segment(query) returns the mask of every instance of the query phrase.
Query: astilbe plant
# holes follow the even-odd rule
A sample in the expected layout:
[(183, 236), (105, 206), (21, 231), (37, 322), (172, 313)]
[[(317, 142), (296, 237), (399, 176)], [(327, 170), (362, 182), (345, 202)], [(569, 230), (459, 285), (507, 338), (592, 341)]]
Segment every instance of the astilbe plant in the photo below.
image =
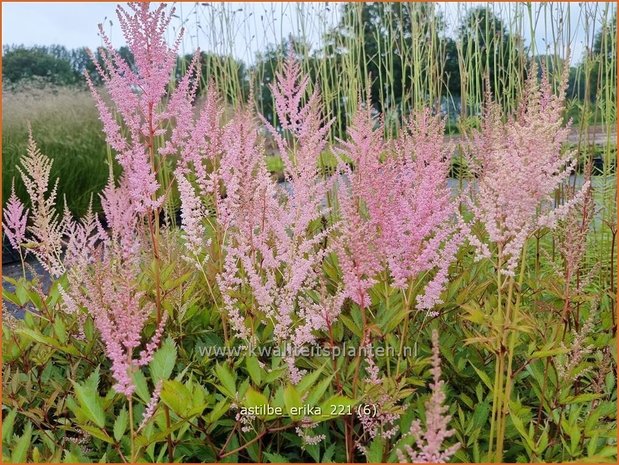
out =
[(395, 287), (405, 288), (413, 284), (418, 277), (434, 271), (434, 277), (425, 284), (425, 291), (416, 297), (418, 309), (432, 310), (440, 302), (440, 295), (447, 281), (449, 267), (462, 240), (458, 216), (447, 181), (450, 156), (453, 147), (444, 140), (444, 121), (426, 111), (413, 114), (399, 138), (390, 147), (382, 138), (383, 127), (375, 124), (368, 105), (358, 111), (349, 130), (349, 140), (342, 144), (341, 155), (352, 162), (354, 171), (344, 165), (344, 170), (350, 186), (343, 186), (337, 191), (342, 219), (342, 234), (337, 245), (348, 296), (362, 307), (369, 305), (368, 289), (377, 281), (378, 274), (383, 270), (388, 270)]
[(430, 398), (425, 404), (426, 410), (425, 431), (418, 419), (413, 422), (407, 435), (414, 438), (416, 447), (405, 445), (395, 451), (401, 463), (444, 463), (450, 460), (460, 447), (460, 442), (445, 448), (444, 441), (453, 435), (455, 431), (448, 428), (451, 417), (448, 413), (448, 406), (444, 405), (446, 398), (444, 387), (445, 383), (441, 378), (440, 350), (438, 333), (435, 329), (432, 334), (432, 373), (433, 379)]
[[(62, 260), (62, 245), (64, 224), (56, 209), (57, 180), (50, 192), (49, 187), (52, 160), (41, 153), (30, 131), (26, 156), (21, 159), (18, 169), (31, 202), (30, 224), (25, 228), (30, 235), (27, 245), (46, 271), (55, 277), (61, 276), (65, 269)], [(23, 240), (24, 226), (28, 220), (27, 215), (22, 215), (21, 220), (16, 222), (16, 230)], [(16, 239), (13, 247), (19, 249)], [(4, 218), (8, 221), (7, 213)]]
[[(298, 381), (302, 373), (294, 365), (294, 353), (299, 347), (315, 342), (315, 331), (326, 328), (329, 321), (337, 316), (343, 300), (343, 294), (327, 295), (315, 292), (319, 287), (322, 261), (328, 251), (322, 245), (330, 229), (320, 229), (321, 219), (327, 212), (323, 204), (329, 188), (329, 181), (321, 179), (318, 170), (318, 160), (325, 145), (329, 122), (322, 121), (319, 95), (316, 91), (303, 103), (309, 78), (300, 75), (300, 67), (291, 54), (273, 87), (278, 117), (288, 138), (266, 123), (276, 141), (285, 166), (285, 172), (290, 191), (288, 196), (278, 188), (266, 169), (263, 143), (259, 138), (255, 116), (247, 110), (241, 111), (224, 129), (223, 152), (216, 175), (225, 185), (225, 197), (220, 196), (217, 201), (218, 218), (227, 238), (224, 245), (225, 265), (218, 279), (226, 309), (237, 335), (245, 340), (255, 337), (256, 324), (272, 324), (276, 341), (287, 346), (291, 380)], [(249, 290), (256, 306), (243, 304), (236, 296), (243, 289)]]
[[(539, 81), (537, 66), (532, 65), (518, 109), (515, 113), (506, 115), (488, 93), (481, 128), (474, 133), (468, 148), (467, 160), (475, 178), (470, 184), (469, 197), (464, 197), (473, 216), (468, 237), (477, 250), (477, 259), (491, 259), (496, 271), (496, 326), (493, 330), (494, 338), (491, 343), (496, 357), (491, 423), (489, 455), (498, 461), (502, 460), (504, 438), (512, 385), (512, 364), (521, 320), (519, 308), (522, 299), (521, 295), (525, 272), (527, 239), (533, 234), (545, 228), (556, 228), (558, 220), (565, 217), (573, 207), (583, 201), (589, 190), (589, 180), (585, 181), (582, 188), (561, 205), (555, 205), (554, 192), (568, 180), (576, 165), (576, 153), (562, 149), (569, 132), (569, 125), (563, 125), (564, 102), (568, 71), (566, 67), (561, 78), (557, 95), (553, 91), (545, 69)], [(516, 270), (520, 262), (520, 270), (516, 281)]]
[[(448, 168), (452, 148), (444, 139), (444, 121), (427, 111), (412, 114), (405, 129), (392, 144), (383, 139), (383, 126), (372, 117), (371, 104), (360, 105), (348, 131), (348, 140), (342, 141), (339, 150), (342, 181), (338, 187), (337, 196), (341, 220), (338, 224), (335, 247), (343, 275), (346, 296), (358, 305), (362, 316), (362, 339), (364, 348), (371, 351), (373, 335), (368, 315), (372, 303), (368, 290), (380, 280), (390, 278), (394, 286), (404, 291), (405, 310), (411, 314), (415, 304), (408, 295), (413, 288), (421, 289), (417, 297), (416, 309), (436, 314), (435, 307), (441, 303), (440, 297), (448, 278), (449, 267), (463, 239), (458, 213), (447, 182)], [(364, 382), (375, 385), (371, 401), (380, 407), (374, 418), (360, 418), (366, 435), (371, 439), (381, 430), (384, 438), (392, 437), (398, 429), (394, 422), (400, 417), (392, 392), (380, 386), (382, 382), (378, 367), (370, 357), (365, 362), (368, 376)], [(403, 325), (401, 338), (407, 337), (408, 317)], [(358, 382), (356, 378), (353, 383), (353, 395), (357, 394)], [(365, 446), (358, 442), (357, 447), (365, 452)], [(359, 373), (360, 359), (355, 371)]]
[(545, 70), (539, 84), (537, 66), (532, 67), (518, 111), (513, 115), (504, 115), (499, 105), (488, 94), (481, 129), (473, 135), (467, 156), (472, 172), (476, 178), (472, 184), (469, 205), (475, 221), (482, 224), (487, 237), (470, 236), (472, 243), (477, 246), (479, 258), (492, 254), (486, 243), (496, 245), (497, 265), (504, 275), (514, 276), (524, 244), (529, 236), (539, 228), (556, 226), (557, 220), (565, 216), (572, 206), (579, 202), (587, 191), (588, 182), (564, 205), (556, 207), (553, 194), (569, 177), (576, 165), (576, 152), (562, 149), (570, 130), (570, 125), (563, 125), (563, 115), (565, 92), (567, 84), (567, 70), (563, 74), (558, 94), (554, 94)]

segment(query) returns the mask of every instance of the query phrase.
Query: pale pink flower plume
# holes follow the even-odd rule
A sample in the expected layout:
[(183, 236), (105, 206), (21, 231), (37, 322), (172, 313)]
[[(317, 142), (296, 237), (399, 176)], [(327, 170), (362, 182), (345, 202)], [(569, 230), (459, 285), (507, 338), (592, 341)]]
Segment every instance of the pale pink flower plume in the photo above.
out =
[(440, 353), (438, 333), (435, 329), (432, 334), (432, 368), (433, 382), (431, 386), (432, 393), (425, 405), (426, 411), (425, 430), (423, 429), (420, 420), (415, 420), (412, 424), (408, 435), (415, 438), (415, 447), (406, 445), (396, 451), (400, 463), (444, 463), (450, 460), (460, 447), (460, 442), (445, 448), (444, 441), (453, 435), (455, 431), (448, 428), (451, 416), (447, 415), (448, 406), (444, 405), (446, 398), (443, 388), (445, 383), (441, 378)]
[[(275, 338), (291, 350), (314, 342), (316, 331), (327, 327), (326, 315), (336, 318), (342, 301), (338, 296), (325, 296), (317, 301), (307, 295), (318, 287), (322, 261), (326, 253), (323, 243), (330, 230), (312, 227), (326, 212), (323, 202), (331, 184), (321, 177), (318, 168), (319, 156), (325, 145), (329, 122), (325, 123), (321, 116), (322, 107), (316, 92), (303, 104), (308, 77), (302, 77), (294, 57), (289, 56), (273, 88), (278, 116), (287, 135), (280, 135), (275, 128), (268, 126), (279, 147), (280, 154), (284, 160), (290, 195), (280, 191), (266, 169), (263, 142), (258, 136), (258, 128), (252, 114), (242, 111), (223, 129), (222, 152), (217, 178), (225, 187), (225, 195), (218, 196), (216, 203), (219, 224), (224, 228), (227, 239), (224, 249), (226, 254), (224, 270), (218, 278), (226, 310), (239, 337), (248, 338), (248, 312), (253, 313), (253, 318), (273, 325)], [(236, 298), (239, 288), (247, 289), (253, 294), (257, 314), (243, 307)], [(294, 366), (295, 356), (287, 357), (292, 381), (298, 381), (303, 373)]]
[[(565, 216), (571, 207), (581, 201), (588, 188), (588, 181), (575, 196), (563, 205), (555, 206), (553, 194), (558, 187), (568, 179), (576, 164), (576, 152), (562, 150), (562, 146), (567, 140), (570, 128), (563, 125), (562, 111), (567, 83), (567, 67), (563, 75), (558, 94), (554, 94), (546, 73), (542, 73), (541, 83), (537, 83), (537, 66), (532, 66), (524, 95), (517, 114), (507, 116), (505, 122), (499, 105), (488, 97), (481, 130), (474, 135), (470, 148), (469, 163), (477, 179), (473, 184), (469, 206), (476, 220), (484, 226), (490, 243), (496, 244), (499, 250), (501, 271), (507, 275), (513, 275), (528, 236), (540, 227), (554, 227), (557, 220)], [(484, 239), (476, 237), (471, 242), (478, 247), (478, 257), (489, 256), (489, 248), (479, 248)]]
[(25, 208), (25, 207), (21, 200), (15, 195), (14, 182), (13, 183), (10, 196), (3, 212), (3, 220), (2, 224), (3, 230), (11, 245), (15, 250), (19, 250), (26, 237), (26, 230), (29, 210)]
[(392, 173), (388, 171), (388, 167), (381, 166), (380, 156), (384, 149), (383, 132), (382, 125), (376, 125), (371, 115), (370, 105), (362, 106), (354, 116), (348, 131), (348, 141), (343, 141), (339, 156), (348, 158), (354, 164), (354, 171), (341, 161), (340, 169), (348, 180), (348, 185), (345, 180), (338, 185), (338, 201), (341, 220), (340, 235), (337, 240), (336, 246), (340, 267), (342, 271), (346, 295), (361, 307), (367, 307), (370, 303), (368, 291), (376, 281), (377, 274), (382, 270), (379, 228), (379, 222), (376, 213), (382, 211), (382, 197), (384, 193), (384, 183)]
[(444, 122), (427, 111), (412, 115), (407, 126), (391, 148), (382, 139), (383, 128), (373, 120), (368, 104), (357, 112), (349, 129), (349, 140), (342, 144), (341, 156), (353, 162), (354, 170), (344, 166), (343, 170), (349, 180), (349, 186), (343, 184), (337, 192), (342, 220), (340, 237), (338, 241), (338, 255), (348, 296), (360, 306), (366, 307), (370, 304), (368, 292), (382, 270), (388, 270), (395, 287), (404, 288), (425, 272), (434, 272), (423, 293), (417, 297), (418, 308), (429, 310), (441, 302), (440, 295), (447, 281), (449, 267), (462, 241), (456, 206), (452, 199), (447, 179), (452, 147), (444, 141)]
[(161, 207), (163, 198), (157, 195), (160, 186), (156, 178), (154, 154), (154, 138), (167, 133), (164, 124), (173, 116), (166, 109), (164, 103), (182, 35), (182, 30), (172, 48), (167, 45), (165, 33), (175, 9), (165, 12), (166, 4), (161, 4), (152, 12), (148, 3), (128, 3), (128, 10), (118, 5), (116, 11), (119, 23), (127, 44), (134, 57), (135, 66), (131, 67), (113, 46), (102, 25), (98, 26), (105, 46), (102, 50), (103, 66), (92, 56), (93, 61), (118, 114), (124, 124), (120, 125), (87, 74), (86, 79), (96, 103), (108, 142), (117, 153), (116, 157), (123, 169), (123, 174), (127, 181), (128, 192), (138, 212), (142, 213)]
[(53, 188), (49, 191), (49, 183), (52, 164), (52, 160), (40, 152), (30, 130), (26, 157), (22, 157), (18, 169), (31, 202), (31, 223), (27, 228), (27, 232), (31, 235), (28, 239), (29, 248), (39, 261), (45, 270), (53, 277), (59, 277), (66, 270), (62, 260), (62, 252), (64, 229), (64, 221), (58, 217), (56, 206), (56, 198), (58, 179), (54, 184)]
[(148, 422), (153, 416), (156, 411), (157, 407), (159, 403), (163, 382), (161, 379), (157, 383), (150, 399), (143, 414), (142, 419), (139, 426), (137, 430), (139, 432), (146, 426)]
[(117, 392), (130, 397), (136, 389), (132, 378), (133, 372), (150, 361), (159, 343), (166, 320), (165, 313), (153, 336), (145, 348), (136, 356), (135, 352), (141, 345), (141, 334), (149, 318), (153, 314), (154, 305), (146, 301), (142, 292), (135, 289), (134, 280), (137, 269), (124, 263), (107, 258), (92, 265), (81, 276), (79, 290), (72, 282), (71, 299), (90, 313), (103, 341), (106, 355), (112, 362), (112, 373), (116, 382), (113, 387)]

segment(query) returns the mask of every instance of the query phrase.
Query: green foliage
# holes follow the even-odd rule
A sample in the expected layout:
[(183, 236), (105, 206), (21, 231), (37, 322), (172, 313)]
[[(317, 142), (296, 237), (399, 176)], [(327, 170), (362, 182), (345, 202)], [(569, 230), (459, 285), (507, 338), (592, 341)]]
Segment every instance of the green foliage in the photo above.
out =
[[(190, 310), (173, 309), (167, 335), (149, 364), (133, 374), (137, 390), (129, 405), (127, 398), (114, 392), (109, 364), (89, 316), (70, 315), (62, 311), (57, 282), (44, 294), (37, 285), (22, 279), (10, 281), (16, 290), (3, 292), (6, 300), (37, 311), (27, 311), (23, 320), (5, 319), (3, 330), (4, 377), (3, 447), (5, 461), (129, 461), (131, 456), (150, 461), (264, 461), (274, 463), (289, 461), (346, 461), (345, 445), (349, 419), (364, 410), (370, 411), (380, 391), (407, 407), (396, 421), (401, 431), (408, 431), (413, 420), (424, 418), (429, 381), (427, 350), (430, 328), (439, 327), (443, 373), (456, 441), (462, 444), (455, 461), (486, 461), (494, 389), (492, 353), (496, 350), (492, 337), (498, 322), (491, 317), (496, 291), (489, 262), (472, 263), (468, 250), (461, 250), (438, 318), (429, 321), (423, 314), (407, 312), (398, 291), (381, 281), (372, 291), (372, 307), (377, 310), (375, 328), (384, 342), (398, 347), (402, 333), (402, 317), (419, 330), (407, 333), (405, 345), (419, 348), (404, 361), (392, 355), (375, 359), (385, 377), (379, 387), (362, 381), (354, 396), (356, 357), (301, 357), (307, 372), (296, 386), (286, 380), (286, 365), (281, 357), (241, 351), (242, 356), (203, 355), (198, 348), (220, 344), (215, 337), (221, 330), (209, 296), (199, 293), (201, 276), (186, 274), (182, 266), (174, 266), (164, 273), (163, 287), (172, 290), (179, 285), (189, 289), (186, 299), (201, 303)], [(522, 289), (521, 318), (514, 360), (514, 383), (506, 429), (505, 461), (545, 461), (610, 462), (616, 459), (616, 359), (611, 321), (601, 317), (610, 311), (610, 302), (601, 304), (595, 332), (586, 336), (585, 343), (592, 350), (564, 376), (560, 369), (569, 354), (574, 335), (561, 339), (561, 324), (552, 311), (539, 311), (540, 301), (562, 306), (562, 287), (554, 285), (549, 263), (535, 276), (535, 255), (528, 255), (526, 279)], [(411, 437), (384, 439), (379, 436), (366, 442), (367, 455), (355, 455), (355, 460), (397, 461), (395, 450), (413, 442)], [(356, 310), (350, 307), (332, 329), (340, 344), (358, 345), (360, 322)], [(326, 435), (317, 445), (305, 444), (295, 432), (307, 418), (313, 424), (310, 435)], [(143, 417), (158, 382), (162, 382), (161, 395), (151, 418), (143, 424)], [(363, 440), (363, 430), (355, 419), (354, 438)], [(257, 335), (259, 346), (269, 340), (269, 331)], [(142, 286), (151, 287), (147, 272)]]
[[(178, 234), (171, 233), (162, 246), (160, 283), (166, 297), (162, 307), (169, 317), (164, 338), (150, 363), (132, 373), (136, 391), (131, 400), (114, 392), (109, 360), (89, 315), (65, 313), (60, 290), (67, 277), (58, 278), (45, 293), (39, 282), (4, 277), (3, 299), (26, 311), (22, 320), (3, 314), (3, 462), (137, 462), (292, 462), (397, 461), (396, 448), (415, 443), (412, 437), (403, 437), (415, 420), (425, 420), (431, 377), (428, 360), (431, 329), (439, 329), (443, 376), (454, 436), (448, 441), (462, 444), (453, 461), (488, 462), (494, 397), (500, 390), (495, 381), (496, 355), (505, 350), (497, 337), (504, 325), (497, 309), (495, 263), (473, 260), (472, 250), (461, 249), (436, 318), (411, 307), (415, 297), (395, 288), (383, 277), (371, 290), (370, 319), (374, 344), (396, 352), (375, 359), (383, 379), (380, 385), (369, 384), (362, 360), (352, 356), (303, 356), (297, 364), (307, 372), (296, 386), (288, 382), (286, 361), (280, 356), (253, 353), (224, 337), (221, 309), (204, 279), (214, 282), (215, 270), (210, 268), (203, 276), (181, 263)], [(616, 162), (616, 146), (610, 140), (590, 148), (588, 124), (598, 123), (608, 131), (616, 123), (616, 16), (607, 14), (590, 56), (570, 70), (570, 116), (575, 116), (580, 138), (574, 144), (583, 161), (597, 156), (605, 162), (594, 183), (598, 211), (587, 241), (587, 254), (581, 276), (587, 278), (577, 296), (569, 296), (570, 285), (559, 272), (565, 264), (556, 247), (559, 237), (546, 231), (530, 238), (523, 281), (515, 287), (520, 309), (514, 320), (512, 391), (506, 406), (504, 461), (511, 462), (617, 462), (616, 289), (612, 276), (616, 271), (616, 182), (611, 168)], [(482, 98), (484, 73), (506, 107), (515, 106), (525, 58), (533, 55), (553, 72), (566, 64), (558, 57), (523, 48), (520, 26), (505, 23), (487, 7), (475, 8), (464, 15), (455, 38), (448, 38), (443, 18), (429, 5), (350, 4), (336, 30), (326, 31), (323, 50), (314, 50), (300, 37), (291, 43), (313, 81), (320, 81), (328, 114), (337, 119), (334, 136), (343, 135), (350, 114), (368, 83), (377, 108), (393, 112), (391, 129), (397, 129), (401, 115), (439, 97), (465, 110), (450, 122), (452, 131), (465, 133), (480, 121), (476, 113)], [(107, 180), (112, 156), (105, 143), (94, 104), (87, 93), (77, 88), (27, 86), (21, 80), (39, 76), (59, 84), (77, 83), (79, 73), (93, 69), (82, 50), (5, 48), (3, 74), (12, 87), (3, 89), (3, 199), (7, 199), (19, 157), (24, 153), (28, 121), (43, 152), (55, 160), (51, 177), (60, 177), (59, 195), (77, 215), (85, 212), (93, 192), (99, 192)], [(222, 55), (201, 54), (203, 86), (212, 78), (231, 106), (247, 99), (251, 83), (259, 110), (273, 122), (273, 101), (268, 85), (290, 44), (286, 40), (268, 47), (251, 66)], [(359, 346), (364, 332), (359, 309), (348, 302), (329, 334), (319, 334), (318, 344)], [(377, 404), (397, 417), (398, 434), (390, 438), (368, 436), (359, 422), (359, 413)], [(599, 308), (592, 333), (583, 335), (584, 357), (569, 367), (574, 342), (595, 303)], [(146, 262), (138, 281), (146, 299), (154, 300), (154, 265)], [(322, 263), (330, 286), (337, 285), (340, 270), (331, 256)], [(255, 331), (255, 345), (273, 350), (271, 326)], [(336, 162), (331, 152), (324, 152), (320, 163), (323, 174), (330, 174)], [(307, 444), (296, 431), (307, 427), (306, 416), (311, 425), (306, 434), (326, 437), (316, 444)], [(268, 170), (281, 178), (282, 160), (267, 153)], [(240, 351), (239, 355), (202, 353), (208, 346)], [(367, 454), (346, 450), (351, 438), (365, 447)], [(454, 174), (462, 179), (467, 167), (454, 160)], [(143, 421), (150, 402), (154, 402), (153, 416)], [(16, 193), (24, 199), (23, 187), (16, 178)], [(155, 332), (155, 322), (149, 322), (146, 333)], [(160, 400), (153, 395), (160, 382)], [(187, 64), (179, 58), (179, 72)], [(565, 307), (570, 318), (560, 318)], [(402, 356), (401, 348), (414, 349)], [(214, 261), (219, 251), (212, 245)]]

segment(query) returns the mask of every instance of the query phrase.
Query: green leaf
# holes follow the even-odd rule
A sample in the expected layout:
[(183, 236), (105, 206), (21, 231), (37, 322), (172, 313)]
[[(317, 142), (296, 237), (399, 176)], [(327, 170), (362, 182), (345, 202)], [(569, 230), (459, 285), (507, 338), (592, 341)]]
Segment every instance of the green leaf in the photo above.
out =
[(168, 337), (154, 355), (153, 358), (149, 364), (149, 369), (152, 379), (155, 384), (159, 381), (169, 379), (176, 363), (177, 353), (176, 345), (172, 339)]
[(247, 391), (245, 395), (244, 402), (246, 407), (260, 407), (268, 405), (268, 400), (266, 396), (260, 392), (255, 390), (254, 388), (250, 387)]
[(262, 370), (259, 364), (259, 362), (256, 356), (247, 356), (245, 361), (247, 370), (252, 380), (256, 385), (260, 385), (262, 378)]
[(488, 419), (490, 410), (490, 406), (487, 402), (483, 402), (476, 405), (472, 416), (467, 429), (467, 434), (474, 430), (483, 427), (486, 423)]
[(12, 409), (7, 415), (5, 419), (2, 422), (2, 443), (8, 443), (12, 437), (13, 433), (14, 421), (16, 417), (17, 411), (16, 409)]
[(18, 440), (11, 454), (11, 463), (24, 463), (27, 459), (27, 455), (30, 445), (32, 433), (32, 425), (29, 421), (23, 433)]
[(188, 388), (180, 382), (175, 380), (166, 380), (163, 384), (161, 395), (163, 401), (172, 411), (180, 416), (184, 416), (192, 407), (192, 395)]
[(114, 423), (113, 430), (114, 438), (118, 443), (123, 436), (127, 428), (128, 424), (128, 415), (127, 411), (124, 407), (118, 415)]
[(103, 429), (98, 428), (88, 425), (80, 425), (80, 428), (87, 432), (92, 436), (97, 438), (107, 443), (112, 444), (115, 442)]
[(267, 459), (268, 463), (289, 463), (289, 460), (285, 457), (279, 454), (275, 453), (263, 452), (263, 456)]
[(19, 306), (23, 306), (29, 301), (28, 294), (27, 290), (26, 290), (24, 281), (20, 280), (17, 284), (15, 290), (15, 294), (17, 297)]
[(363, 332), (361, 328), (351, 319), (348, 316), (344, 315), (339, 315), (339, 320), (343, 322), (346, 327), (357, 336), (361, 338), (363, 336)]
[(493, 384), (490, 380), (489, 376), (484, 372), (480, 370), (471, 363), (471, 365), (474, 369), (479, 377), (484, 383), (487, 386), (491, 394), (493, 391)]
[(296, 388), (300, 393), (304, 393), (313, 386), (314, 386), (324, 368), (326, 364), (325, 362), (320, 368), (309, 373), (304, 376), (299, 382), (296, 386)]
[(288, 413), (292, 418), (297, 419), (301, 418), (302, 402), (301, 398), (298, 392), (294, 386), (288, 385), (284, 390), (284, 402)]
[(536, 446), (534, 441), (529, 435), (522, 421), (518, 415), (510, 415), (509, 419), (510, 418), (514, 426), (520, 435), (525, 441), (530, 451), (534, 451)]
[(144, 403), (148, 403), (150, 398), (150, 394), (146, 378), (144, 374), (141, 370), (137, 370), (132, 373), (132, 379), (134, 383), (135, 387), (135, 391), (138, 396)]
[(535, 358), (544, 358), (558, 355), (567, 353), (570, 350), (566, 348), (557, 348), (553, 349), (543, 350), (534, 351), (530, 356), (530, 358), (534, 359)]
[(60, 342), (64, 344), (67, 342), (67, 337), (66, 328), (64, 322), (61, 318), (56, 318), (54, 322), (54, 331)]
[(368, 449), (368, 463), (379, 463), (383, 462), (382, 457), (383, 459), (384, 439), (378, 435), (371, 443)]
[[(28, 328), (21, 327), (16, 330), (16, 333), (29, 337), (35, 341), (40, 343), (62, 351), (69, 354), (73, 355), (78, 356), (80, 355), (79, 351), (74, 347), (70, 345), (65, 346), (55, 339)], [(30, 313), (26, 313), (27, 316)]]
[(215, 371), (216, 375), (222, 386), (217, 386), (222, 392), (232, 398), (236, 397), (236, 385), (234, 377), (225, 365), (221, 364), (216, 364)]
[(602, 394), (590, 393), (585, 393), (576, 396), (572, 396), (568, 397), (565, 401), (565, 404), (586, 403), (602, 397)]
[(409, 315), (409, 310), (402, 309), (393, 316), (387, 320), (385, 324), (381, 324), (383, 331), (386, 333), (392, 332), (395, 328), (399, 326), (402, 321)]
[(321, 463), (331, 463), (333, 462), (333, 458), (335, 451), (335, 444), (331, 444), (326, 450), (321, 460)]
[(72, 381), (73, 382), (75, 393), (81, 409), (87, 417), (91, 421), (101, 428), (104, 428), (105, 424), (105, 416), (101, 399), (97, 391), (99, 383), (99, 368), (97, 368), (82, 385)]
[(332, 375), (320, 382), (310, 393), (307, 399), (308, 405), (316, 405), (320, 400), (323, 396), (327, 389), (331, 385), (331, 381), (334, 375)]

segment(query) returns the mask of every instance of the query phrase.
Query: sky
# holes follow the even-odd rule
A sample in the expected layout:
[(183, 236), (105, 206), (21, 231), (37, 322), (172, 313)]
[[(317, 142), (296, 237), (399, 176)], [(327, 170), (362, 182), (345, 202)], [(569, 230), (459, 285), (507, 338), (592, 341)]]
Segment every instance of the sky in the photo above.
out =
[[(170, 36), (171, 42), (182, 25), (187, 29), (181, 52), (189, 53), (199, 46), (203, 49), (220, 53), (229, 53), (251, 64), (257, 52), (289, 35), (303, 35), (317, 48), (323, 33), (336, 24), (339, 18), (340, 5), (323, 2), (296, 3), (292, 2), (275, 3), (267, 2), (245, 3), (232, 2), (225, 4), (213, 2), (200, 4), (177, 2), (176, 6), (177, 12)], [(6, 2), (2, 3), (2, 44), (44, 45), (59, 44), (71, 48), (86, 46), (94, 49), (101, 44), (97, 26), (101, 22), (116, 47), (124, 44), (115, 16), (115, 3), (93, 2), (74, 3), (58, 2)], [(534, 40), (538, 52), (543, 54), (553, 34), (563, 36), (565, 44), (569, 43), (572, 51), (572, 62), (579, 61), (594, 32), (600, 26), (586, 20), (593, 16), (600, 17), (607, 4), (592, 2), (572, 3), (556, 2), (548, 5), (533, 4), (537, 35)], [(459, 3), (437, 2), (438, 7), (444, 14), (452, 37), (460, 18), (471, 5), (488, 3), (477, 2)], [(496, 13), (508, 23), (518, 20), (510, 6), (493, 2)], [(570, 26), (561, 31), (552, 16), (558, 9), (570, 14)], [(523, 29), (525, 41), (531, 44), (528, 22)], [(588, 38), (585, 32), (588, 28), (591, 32)], [(610, 7), (614, 11), (614, 2)]]

